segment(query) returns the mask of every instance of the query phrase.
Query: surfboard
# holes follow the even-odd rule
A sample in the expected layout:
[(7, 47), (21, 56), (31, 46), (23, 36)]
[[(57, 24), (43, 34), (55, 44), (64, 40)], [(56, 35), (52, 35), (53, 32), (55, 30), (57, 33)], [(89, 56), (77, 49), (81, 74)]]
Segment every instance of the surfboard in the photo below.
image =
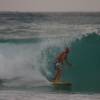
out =
[(59, 81), (57, 82), (52, 82), (52, 85), (57, 89), (67, 89), (71, 87), (73, 85), (69, 82), (63, 81)]

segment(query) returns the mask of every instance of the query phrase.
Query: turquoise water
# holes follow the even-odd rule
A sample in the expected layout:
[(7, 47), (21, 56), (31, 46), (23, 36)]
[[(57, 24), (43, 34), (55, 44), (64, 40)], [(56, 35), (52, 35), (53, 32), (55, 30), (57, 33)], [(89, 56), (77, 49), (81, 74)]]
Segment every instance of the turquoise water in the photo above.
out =
[(100, 54), (100, 45), (99, 47), (100, 40), (100, 36), (95, 34), (92, 34), (82, 38), (81, 40), (77, 40), (73, 43), (72, 44), (72, 48), (71, 46), (72, 51), (70, 52), (69, 59), (73, 65), (72, 68), (67, 68), (69, 69), (64, 72), (65, 73), (63, 78), (66, 80), (66, 79), (72, 82), (74, 86), (73, 85), (73, 89), (77, 90), (81, 91), (79, 90), (90, 91), (98, 91), (99, 93), (100, 89), (100, 85), (99, 87), (100, 82), (99, 78), (100, 70), (100, 60), (99, 62)]

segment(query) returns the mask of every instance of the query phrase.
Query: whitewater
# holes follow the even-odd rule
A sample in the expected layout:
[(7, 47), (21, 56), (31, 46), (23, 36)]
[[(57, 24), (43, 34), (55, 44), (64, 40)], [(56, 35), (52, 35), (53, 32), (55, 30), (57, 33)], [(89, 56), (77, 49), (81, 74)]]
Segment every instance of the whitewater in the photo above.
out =
[[(9, 100), (62, 100), (100, 100), (99, 92), (100, 94), (100, 77), (99, 79), (100, 73), (100, 31), (100, 13), (37, 13), (5, 12), (0, 12), (0, 99)], [(50, 81), (54, 78), (55, 70), (54, 65), (56, 57), (67, 47), (71, 49), (68, 58), (68, 60), (72, 63), (72, 67), (69, 67), (65, 61), (63, 67), (63, 71), (62, 80), (67, 81), (72, 83), (72, 87), (67, 89), (60, 90), (56, 90)]]

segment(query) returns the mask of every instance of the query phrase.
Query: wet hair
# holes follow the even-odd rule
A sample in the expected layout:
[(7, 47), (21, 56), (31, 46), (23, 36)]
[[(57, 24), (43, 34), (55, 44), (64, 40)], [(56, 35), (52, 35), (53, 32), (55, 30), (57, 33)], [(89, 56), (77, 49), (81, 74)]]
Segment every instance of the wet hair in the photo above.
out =
[(69, 48), (67, 46), (65, 49), (66, 54), (67, 53), (69, 53)]

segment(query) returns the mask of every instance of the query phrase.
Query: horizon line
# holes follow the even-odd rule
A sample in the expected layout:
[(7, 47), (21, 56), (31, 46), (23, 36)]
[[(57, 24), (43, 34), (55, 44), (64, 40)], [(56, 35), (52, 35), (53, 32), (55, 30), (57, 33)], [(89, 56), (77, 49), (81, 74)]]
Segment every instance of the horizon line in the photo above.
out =
[(8, 10), (10, 11), (5, 10), (4, 11), (0, 11), (1, 12), (13, 12), (26, 13), (100, 13), (100, 11), (18, 11), (14, 10), (12, 11)]

